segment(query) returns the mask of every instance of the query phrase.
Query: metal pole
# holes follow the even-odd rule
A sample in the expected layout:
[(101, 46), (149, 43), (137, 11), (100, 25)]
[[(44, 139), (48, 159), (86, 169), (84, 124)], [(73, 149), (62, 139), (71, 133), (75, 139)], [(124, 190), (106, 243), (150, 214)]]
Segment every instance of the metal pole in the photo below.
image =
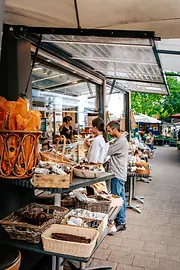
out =
[(99, 116), (105, 120), (106, 118), (106, 108), (107, 104), (106, 99), (106, 80), (104, 80), (102, 87), (101, 85), (97, 85), (96, 88), (96, 108), (97, 108), (99, 112)]
[[(63, 266), (61, 258), (57, 258), (56, 256), (52, 256), (52, 270), (63, 270)], [(56, 206), (61, 206), (61, 194), (56, 193), (55, 195), (54, 204)]]
[(99, 110), (99, 94), (100, 86), (98, 85), (96, 85), (96, 104), (95, 105), (97, 110)]
[(63, 270), (64, 268), (64, 259), (59, 257), (57, 259), (57, 263), (56, 270)]
[(112, 84), (111, 87), (109, 94), (109, 98), (107, 104), (108, 105), (109, 105), (111, 97), (111, 95), (113, 92), (116, 81), (116, 79), (114, 79)]
[(104, 80), (102, 92), (103, 104), (102, 102), (103, 108), (103, 112), (102, 110), (103, 114), (103, 118), (106, 122), (106, 118), (107, 104), (107, 91), (106, 84), (106, 80)]
[(2, 36), (3, 24), (4, 14), (5, 0), (0, 0), (0, 50), (1, 48)]
[(128, 138), (129, 141), (130, 137), (130, 105), (131, 107), (130, 102), (130, 93), (126, 93), (125, 96), (125, 118), (126, 116), (125, 121), (125, 130), (129, 133)]

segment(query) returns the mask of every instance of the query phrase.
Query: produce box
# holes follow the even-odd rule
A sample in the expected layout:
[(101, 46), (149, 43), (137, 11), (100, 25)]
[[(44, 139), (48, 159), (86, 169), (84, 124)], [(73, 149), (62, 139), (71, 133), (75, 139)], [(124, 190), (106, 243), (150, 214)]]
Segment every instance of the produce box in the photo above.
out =
[(35, 173), (33, 177), (33, 185), (38, 188), (69, 188), (69, 187), (72, 182), (72, 166), (63, 162), (59, 163), (58, 164), (54, 162), (44, 161), (40, 161), (38, 165), (35, 169)]
[(63, 175), (52, 175), (34, 174), (33, 179), (33, 185), (37, 188), (69, 188), (71, 182), (72, 176), (71, 174)]
[(111, 201), (110, 208), (121, 207), (123, 204), (123, 199), (121, 197), (114, 195), (112, 195), (112, 200)]
[[(66, 217), (70, 216), (71, 217), (83, 218), (91, 220), (97, 220), (102, 222), (102, 231), (100, 227), (100, 230), (102, 233), (107, 226), (108, 224), (108, 214), (93, 212), (83, 209), (76, 209), (74, 212), (73, 208), (66, 216)], [(82, 214), (80, 214), (81, 211)], [(79, 214), (78, 212), (79, 211)]]
[[(103, 220), (96, 220), (88, 218), (77, 218), (82, 220), (82, 224), (73, 225), (68, 223), (71, 218), (72, 218), (76, 219), (77, 217), (70, 216), (72, 215), (68, 213), (61, 222), (61, 224), (66, 224), (70, 226), (81, 227), (83, 227), (91, 229), (95, 229), (99, 232), (99, 234), (98, 241), (100, 237), (101, 238), (103, 232), (106, 227), (107, 227), (108, 223), (108, 218), (106, 215)], [(94, 227), (87, 227), (87, 223), (96, 223), (97, 225), (97, 227), (96, 228)]]

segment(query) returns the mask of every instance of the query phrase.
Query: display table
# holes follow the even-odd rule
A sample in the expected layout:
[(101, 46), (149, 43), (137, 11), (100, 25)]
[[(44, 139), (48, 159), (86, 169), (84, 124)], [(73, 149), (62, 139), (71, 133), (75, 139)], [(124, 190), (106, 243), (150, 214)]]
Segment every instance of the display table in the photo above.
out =
[[(80, 257), (76, 257), (57, 253), (48, 252), (43, 250), (42, 243), (36, 244), (30, 243), (25, 241), (13, 240), (10, 239), (5, 231), (1, 226), (0, 229), (0, 233), (1, 237), (0, 239), (0, 243), (5, 243), (15, 247), (21, 250), (25, 250), (33, 252), (37, 252), (46, 255), (50, 255), (56, 258), (56, 268), (54, 268), (59, 270), (63, 269), (63, 265), (62, 261), (64, 261), (64, 259), (71, 260), (79, 261), (81, 266), (80, 265), (80, 269), (84, 269), (86, 263), (89, 261), (90, 257), (86, 258)], [(92, 256), (93, 254), (99, 246), (109, 232), (111, 230), (107, 227), (104, 231), (101, 237), (98, 241), (96, 246), (93, 251), (91, 255)], [(112, 213), (112, 210), (110, 208), (110, 212), (109, 219), (114, 220), (116, 216), (120, 209), (121, 208), (116, 207)], [(60, 265), (62, 266), (58, 265), (58, 264), (62, 264)]]
[[(88, 262), (89, 258), (82, 258), (53, 253), (44, 251), (41, 244), (34, 244), (23, 241), (9, 239), (7, 234), (1, 226), (0, 228), (0, 242), (7, 243), (11, 245), (16, 247), (21, 250), (27, 250), (31, 252), (35, 252), (40, 253), (46, 255), (52, 255), (53, 257), (52, 270), (63, 270), (63, 265), (64, 259), (68, 259), (78, 261), (80, 262), (80, 269), (85, 269), (84, 263)], [(0, 179), (1, 186), (7, 187), (12, 187), (13, 192), (12, 201), (15, 204), (11, 211), (8, 206), (6, 211), (6, 202), (7, 196), (4, 197), (4, 202), (5, 208), (0, 210), (0, 214), (1, 218), (3, 218), (11, 212), (16, 211), (21, 207), (26, 204), (32, 201), (32, 196), (28, 198), (28, 196), (26, 197), (26, 192), (33, 190), (34, 188), (31, 183), (30, 180), (26, 180)], [(97, 183), (103, 181), (107, 181), (113, 178), (114, 174), (104, 172), (100, 177), (92, 179), (74, 178), (72, 183), (69, 188), (65, 189), (42, 189), (55, 193), (55, 204), (60, 206), (61, 202), (61, 195), (62, 193), (71, 191), (79, 188), (88, 186), (94, 183)], [(120, 209), (120, 207), (116, 207), (113, 211), (110, 208), (109, 215), (110, 220), (116, 219), (115, 218)], [(109, 231), (110, 229), (107, 227), (104, 231), (95, 248), (93, 252), (96, 250), (99, 245), (103, 240)], [(23, 201), (23, 205), (19, 205), (22, 197), (27, 199)], [(16, 208), (16, 202), (18, 203)], [(32, 195), (32, 192), (29, 193)], [(2, 197), (1, 200), (2, 202)]]
[[(73, 190), (79, 189), (79, 188), (88, 186), (102, 181), (106, 181), (111, 179), (115, 176), (114, 175), (113, 173), (102, 172), (101, 176), (97, 178), (90, 179), (86, 178), (80, 178), (74, 177), (72, 183), (69, 188), (64, 189), (60, 188), (41, 188), (45, 191), (48, 191), (52, 193), (58, 193), (60, 194), (72, 191)], [(11, 185), (19, 186), (27, 188), (33, 188), (34, 190), (34, 186), (31, 183), (30, 179), (19, 179), (21, 180), (15, 179), (4, 179), (0, 178), (0, 184), (4, 184)], [(40, 188), (39, 188), (37, 189), (42, 189)]]
[(154, 144), (157, 145), (164, 146), (164, 138), (162, 137), (155, 137), (154, 140)]
[(134, 206), (133, 204), (132, 206), (132, 200), (135, 200), (143, 204), (144, 202), (144, 197), (136, 197), (136, 191), (135, 193), (136, 188), (136, 184), (137, 178), (140, 178), (140, 182), (141, 181), (148, 183), (150, 181), (141, 180), (142, 178), (149, 179), (150, 177), (150, 175), (148, 174), (138, 174), (135, 172), (128, 172), (127, 175), (127, 184), (129, 189), (128, 191), (129, 195), (128, 197), (127, 208), (131, 209), (139, 213), (141, 213), (141, 210), (139, 209), (139, 205)]
[(169, 137), (165, 137), (159, 136), (158, 137), (154, 137), (154, 144), (156, 145), (165, 146), (163, 145), (176, 146), (177, 144), (177, 139)]

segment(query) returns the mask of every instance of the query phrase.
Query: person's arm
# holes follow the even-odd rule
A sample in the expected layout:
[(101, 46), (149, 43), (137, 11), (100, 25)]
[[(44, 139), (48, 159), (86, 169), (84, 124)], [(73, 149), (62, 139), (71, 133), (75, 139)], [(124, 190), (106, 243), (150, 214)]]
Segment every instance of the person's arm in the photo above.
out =
[(116, 143), (115, 141), (115, 143), (110, 145), (108, 151), (107, 156), (111, 156), (116, 154), (117, 152), (118, 154), (121, 148), (121, 144), (120, 143)]
[(87, 147), (90, 148), (91, 144), (89, 140), (87, 140), (84, 142)]

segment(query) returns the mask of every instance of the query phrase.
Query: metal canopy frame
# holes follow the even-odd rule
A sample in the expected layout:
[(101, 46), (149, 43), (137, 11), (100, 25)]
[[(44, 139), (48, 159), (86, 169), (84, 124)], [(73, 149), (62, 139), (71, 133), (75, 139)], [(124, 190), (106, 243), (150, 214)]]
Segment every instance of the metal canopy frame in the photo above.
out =
[[(41, 82), (45, 80), (46, 79), (47, 80), (52, 78), (52, 80), (65, 75), (67, 76), (69, 74), (70, 76), (74, 76), (74, 80), (76, 76), (76, 80), (78, 83), (74, 84), (73, 83), (69, 83), (69, 86), (75, 86), (79, 83), (79, 81), (82, 82), (82, 77), (77, 74), (71, 72), (70, 70), (62, 68), (57, 62), (55, 63), (50, 62), (41, 55), (38, 55), (37, 60), (37, 61), (39, 64), (39, 66), (45, 67), (48, 69), (50, 69), (59, 72), (59, 74), (51, 75), (45, 77), (41, 79), (38, 78), (38, 76), (34, 76), (36, 77), (32, 79), (35, 80), (31, 82), (33, 83), (33, 88), (36, 89), (42, 90), (44, 89), (40, 89), (35, 86), (34, 85), (37, 82)], [(95, 98), (94, 93), (92, 95), (92, 87), (90, 82), (86, 79), (84, 79), (84, 84), (88, 85), (87, 86), (88, 93), (90, 93), (89, 99), (90, 98)], [(115, 88), (116, 92), (117, 93), (130, 92), (123, 87), (117, 84), (113, 86)], [(57, 91), (63, 88), (65, 89), (64, 85), (63, 84), (60, 86), (58, 86), (53, 89), (52, 89), (50, 85), (51, 90), (57, 90)], [(114, 81), (106, 79), (107, 86), (111, 87)], [(32, 52), (32, 56), (34, 54), (33, 50)], [(44, 87), (47, 88), (49, 87)], [(90, 89), (91, 87), (91, 91)]]
[[(43, 35), (43, 41), (40, 47), (43, 51), (48, 52), (57, 57), (64, 60), (81, 69), (87, 72), (91, 75), (90, 78), (86, 77), (87, 80), (92, 82), (98, 84), (97, 80), (95, 81), (91, 76), (94, 76), (101, 80), (101, 86), (104, 79), (115, 79), (123, 82), (121, 89), (123, 91), (129, 90), (134, 91), (133, 86), (131, 87), (129, 83), (127, 87), (125, 87), (125, 81), (136, 83), (141, 82), (154, 84), (154, 86), (159, 85), (165, 86), (160, 88), (158, 94), (168, 94), (169, 92), (163, 72), (157, 50), (155, 44), (155, 40), (160, 40), (160, 38), (155, 36), (154, 31), (142, 31), (112, 30), (90, 29), (83, 29), (79, 28), (77, 29), (37, 27), (15, 26), (7, 26), (12, 31), (13, 31), (22, 37), (30, 39), (35, 44), (37, 44), (38, 35), (41, 34), (49, 35), (53, 36), (60, 35), (64, 37), (67, 36), (71, 39), (72, 36), (76, 39), (68, 41), (71, 43), (71, 48), (68, 50), (61, 40), (60, 47), (52, 43), (56, 40), (45, 40)], [(125, 47), (132, 48), (132, 55), (136, 49), (139, 53), (143, 50), (148, 52), (149, 48), (154, 54), (154, 60), (148, 63), (147, 59), (143, 62), (139, 58), (136, 62), (130, 61), (130, 62), (119, 59), (102, 59), (101, 54), (98, 59), (94, 58), (81, 57), (78, 55), (73, 55), (72, 50), (74, 49), (72, 45), (74, 42), (75, 46), (79, 45), (96, 46), (104, 46), (100, 41), (101, 38), (111, 38), (110, 46)], [(116, 76), (112, 76), (111, 72), (106, 65), (103, 71), (102, 69), (102, 65), (107, 62), (113, 63)], [(148, 40), (149, 44), (143, 43), (130, 42), (128, 45), (126, 39), (131, 39)], [(116, 64), (117, 66), (117, 71), (120, 68), (119, 74), (121, 72), (123, 61), (126, 68), (126, 76), (122, 75), (116, 74)], [(125, 39), (125, 43), (118, 44), (111, 41), (120, 38)], [(88, 36), (98, 41), (98, 45), (86, 39)], [(134, 70), (133, 65), (138, 67), (138, 71)], [(83, 38), (78, 42), (78, 37)], [(85, 43), (81, 42), (85, 37)], [(148, 92), (145, 88), (142, 92)], [(69, 43), (66, 39), (64, 43)], [(152, 76), (150, 80), (148, 76)], [(101, 65), (97, 62), (100, 61)], [(155, 89), (159, 89), (156, 86)], [(78, 24), (78, 17), (77, 22)]]
[(61, 35), (66, 35), (87, 36), (108, 37), (130, 38), (140, 38), (153, 39), (159, 41), (160, 41), (160, 37), (156, 37), (154, 31), (145, 31), (125, 30), (114, 30), (96, 29), (92, 29), (72, 28), (59, 28), (39, 27), (33, 27), (17, 25), (8, 25), (6, 26), (11, 27), (13, 28), (21, 34), (25, 32), (28, 33), (46, 34)]

